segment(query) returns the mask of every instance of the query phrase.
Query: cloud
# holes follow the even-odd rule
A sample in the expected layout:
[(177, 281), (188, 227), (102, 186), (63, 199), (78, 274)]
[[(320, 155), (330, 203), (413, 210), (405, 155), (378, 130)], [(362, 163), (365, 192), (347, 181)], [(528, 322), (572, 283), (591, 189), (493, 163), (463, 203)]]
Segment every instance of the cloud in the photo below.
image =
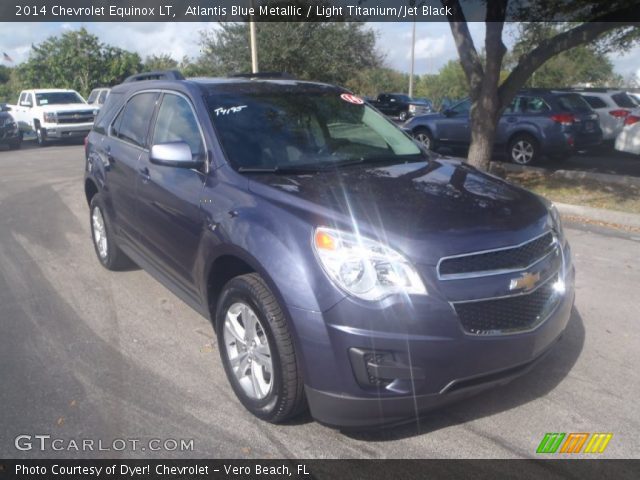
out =
[[(447, 42), (452, 40), (444, 34), (437, 37), (425, 37), (416, 40), (415, 49), (415, 59), (431, 59), (442, 56), (447, 50)], [(407, 58), (410, 58), (410, 50), (407, 55)]]
[(71, 23), (55, 23), (0, 23), (0, 30), (2, 34), (0, 49), (7, 52), (18, 64), (27, 59), (32, 44), (37, 44), (52, 36), (58, 36), (70, 30), (78, 29), (84, 26), (91, 33), (98, 36), (101, 41), (110, 45), (136, 52), (143, 58), (149, 55), (167, 53), (178, 61), (185, 55), (195, 58), (200, 55), (199, 42), (199, 31), (212, 28), (214, 24), (206, 22), (171, 22), (161, 23), (143, 22), (137, 23), (133, 22)]

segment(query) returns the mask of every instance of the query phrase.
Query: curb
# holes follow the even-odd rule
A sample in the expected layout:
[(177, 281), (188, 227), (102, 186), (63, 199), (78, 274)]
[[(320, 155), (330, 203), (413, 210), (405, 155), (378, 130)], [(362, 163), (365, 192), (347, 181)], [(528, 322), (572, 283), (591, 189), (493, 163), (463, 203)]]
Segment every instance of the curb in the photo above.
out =
[(572, 216), (579, 217), (609, 225), (617, 225), (630, 227), (636, 229), (640, 229), (640, 214), (636, 214), (614, 211), (615, 210), (602, 209), (591, 207), (566, 204), (554, 202), (554, 204), (558, 209), (562, 216)]

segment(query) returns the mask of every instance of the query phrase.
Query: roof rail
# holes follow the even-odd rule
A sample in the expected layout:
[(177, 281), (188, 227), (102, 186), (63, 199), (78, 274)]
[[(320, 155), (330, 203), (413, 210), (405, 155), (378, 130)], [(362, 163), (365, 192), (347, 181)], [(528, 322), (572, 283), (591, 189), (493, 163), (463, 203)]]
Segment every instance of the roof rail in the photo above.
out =
[(137, 74), (132, 75), (126, 78), (123, 83), (135, 82), (135, 81), (158, 80), (183, 80), (186, 78), (177, 70), (166, 70), (164, 71), (157, 71), (145, 72)]
[(286, 72), (258, 72), (256, 73), (237, 73), (229, 75), (229, 77), (234, 78), (255, 78), (260, 79), (258, 78), (271, 79), (294, 79), (295, 77), (290, 74)]
[(591, 92), (606, 93), (612, 91), (624, 90), (624, 88), (606, 87), (570, 87), (566, 88), (563, 88), (559, 90), (565, 90), (579, 92)]

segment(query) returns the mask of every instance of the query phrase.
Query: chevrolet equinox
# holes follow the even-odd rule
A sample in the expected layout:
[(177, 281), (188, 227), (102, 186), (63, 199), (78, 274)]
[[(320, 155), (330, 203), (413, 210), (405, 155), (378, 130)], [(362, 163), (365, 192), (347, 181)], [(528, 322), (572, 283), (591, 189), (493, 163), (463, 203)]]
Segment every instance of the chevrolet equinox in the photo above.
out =
[(528, 370), (555, 343), (566, 327), (574, 299), (574, 269), (557, 210), (542, 198), (456, 160), (440, 157), (426, 150), (360, 98), (337, 86), (264, 76), (185, 80), (177, 71), (161, 75), (137, 75), (112, 89), (86, 141), (85, 189), (95, 252), (103, 267), (116, 271), (131, 259), (213, 323), (223, 365), (236, 398), (254, 415), (269, 422), (284, 422), (308, 408), (315, 419), (331, 426), (353, 428), (401, 422), (448, 402), (510, 380)]

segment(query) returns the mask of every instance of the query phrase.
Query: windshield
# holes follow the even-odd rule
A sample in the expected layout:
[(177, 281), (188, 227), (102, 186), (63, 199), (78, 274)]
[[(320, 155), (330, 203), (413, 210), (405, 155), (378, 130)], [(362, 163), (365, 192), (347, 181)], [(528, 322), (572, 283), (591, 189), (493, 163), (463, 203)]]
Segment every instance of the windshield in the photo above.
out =
[(36, 93), (36, 102), (38, 106), (56, 104), (84, 104), (85, 102), (80, 95), (75, 92), (48, 92), (46, 93)]
[(393, 124), (357, 97), (334, 90), (314, 92), (287, 89), (282, 92), (239, 93), (213, 94), (207, 98), (211, 117), (223, 147), (233, 167), (240, 170), (257, 169), (300, 169), (333, 167), (353, 163), (364, 163), (377, 161), (400, 162), (423, 157), (422, 152), (412, 140)]
[(593, 110), (591, 107), (583, 97), (577, 94), (565, 94), (561, 95), (558, 95), (558, 103), (562, 110), (575, 113), (589, 113)]

